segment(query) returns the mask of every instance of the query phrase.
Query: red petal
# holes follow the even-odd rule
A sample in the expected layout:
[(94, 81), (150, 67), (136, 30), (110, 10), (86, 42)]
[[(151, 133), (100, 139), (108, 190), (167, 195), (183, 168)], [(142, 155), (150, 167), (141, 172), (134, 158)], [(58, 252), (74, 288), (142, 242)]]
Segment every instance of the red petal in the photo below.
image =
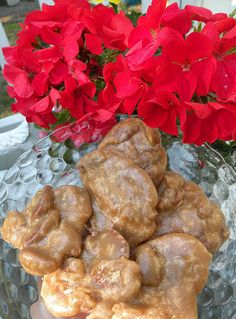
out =
[(196, 89), (197, 83), (197, 79), (195, 75), (195, 74), (190, 71), (191, 72), (181, 72), (177, 78), (176, 79), (177, 86), (177, 90), (181, 100), (184, 101), (191, 101), (191, 100)]
[(100, 38), (97, 35), (89, 33), (86, 33), (85, 36), (86, 46), (91, 53), (94, 54), (100, 55), (103, 51), (102, 46), (102, 42)]
[(12, 98), (16, 98), (16, 95), (13, 87), (11, 86), (7, 86), (7, 91), (8, 95)]
[[(112, 41), (114, 46), (114, 44), (115, 42), (118, 50), (123, 47), (124, 49), (125, 50), (128, 46), (128, 39), (132, 30), (134, 28), (132, 23), (129, 18), (125, 15), (124, 11), (120, 11), (119, 13), (114, 16), (111, 20), (110, 28), (117, 31), (119, 35), (118, 36), (118, 41)], [(120, 39), (120, 35), (122, 36)]]
[(61, 45), (62, 40), (62, 36), (57, 32), (53, 32), (53, 31), (47, 28), (43, 28), (41, 32), (41, 36), (43, 41), (48, 44), (55, 45)]
[(137, 43), (129, 50), (127, 54), (127, 58), (128, 64), (132, 70), (139, 69), (143, 63), (153, 56), (157, 50), (159, 45), (160, 44), (156, 41), (152, 40), (148, 43), (145, 39)]
[(185, 9), (186, 9), (190, 16), (192, 20), (207, 22), (208, 21), (212, 18), (212, 13), (209, 9), (202, 7), (194, 6), (190, 5), (186, 5)]
[(212, 78), (216, 70), (216, 61), (214, 57), (213, 56), (205, 60), (203, 60), (193, 65), (191, 69), (193, 73), (197, 76), (197, 86), (196, 93), (201, 96), (207, 95), (208, 94)]
[(38, 96), (42, 96), (47, 92), (48, 88), (48, 79), (47, 75), (43, 72), (40, 73), (36, 75), (35, 76), (31, 84), (35, 92)]
[(166, 122), (159, 128), (163, 131), (169, 134), (173, 135), (178, 136), (178, 128), (176, 123), (177, 121), (176, 110), (175, 112), (174, 108), (171, 108), (168, 113), (168, 118)]
[(63, 53), (67, 61), (71, 61), (70, 60), (75, 58), (79, 52), (79, 47), (77, 41), (73, 36), (69, 36), (63, 40)]
[(204, 27), (202, 31), (202, 35), (203, 34), (208, 37), (211, 41), (213, 48), (213, 49), (215, 52), (219, 50), (220, 43), (220, 39), (218, 31), (215, 24), (212, 22), (208, 22)]
[(194, 111), (194, 112), (198, 118), (202, 120), (208, 118), (209, 116), (212, 112), (212, 111), (209, 105), (208, 104), (192, 103), (185, 103), (190, 106), (191, 106), (191, 107)]
[(62, 56), (62, 55), (58, 47), (54, 46), (52, 47), (38, 50), (33, 52), (35, 58), (40, 62), (52, 62), (54, 63), (58, 61)]
[(54, 106), (55, 106), (57, 102), (61, 97), (61, 96), (58, 90), (57, 90), (53, 88), (50, 90), (50, 95), (51, 101), (52, 101)]
[(120, 108), (122, 111), (123, 112), (129, 114), (127, 115), (132, 115), (140, 100), (142, 96), (145, 89), (141, 89), (138, 93), (130, 97), (125, 98), (122, 105), (121, 104)]
[(3, 75), (6, 81), (13, 84), (14, 83), (17, 76), (21, 74), (25, 74), (27, 77), (27, 73), (24, 70), (20, 69), (20, 68), (5, 64), (3, 71)]
[(121, 98), (125, 98), (126, 97), (131, 96), (137, 92), (140, 88), (141, 83), (140, 80), (132, 76), (129, 72), (125, 71), (117, 73), (117, 74), (114, 79), (114, 84), (117, 91), (117, 97)]
[(223, 99), (227, 98), (230, 94), (234, 85), (236, 68), (235, 62), (231, 63), (223, 60), (222, 61), (218, 61), (217, 65), (217, 69), (215, 74), (213, 78), (212, 79), (211, 85), (213, 90), (218, 96), (218, 98)]
[(138, 26), (142, 26), (148, 29), (155, 29), (159, 28), (160, 24), (160, 21), (167, 4), (167, 0), (153, 0), (151, 4), (148, 8), (146, 15), (141, 16), (138, 20)]
[(190, 106), (192, 105), (189, 103), (185, 105), (187, 106), (186, 113), (185, 121), (183, 122), (181, 122), (181, 128), (183, 132), (183, 142), (186, 143), (195, 143), (201, 133), (202, 126), (202, 122), (195, 116), (195, 114), (192, 109), (193, 109), (194, 106)]
[(225, 34), (223, 38), (222, 37), (221, 50), (222, 52), (226, 52), (236, 46), (236, 25), (235, 27)]
[(49, 101), (49, 96), (47, 96), (42, 99), (41, 99), (30, 108), (36, 112), (41, 113), (48, 112), (49, 103), (50, 99)]
[(68, 66), (61, 61), (58, 61), (54, 66), (51, 72), (50, 73), (49, 79), (52, 85), (57, 85), (64, 81), (68, 76), (69, 70), (68, 71)]
[(165, 10), (165, 11), (162, 17), (161, 23), (163, 26), (167, 26), (178, 31), (183, 35), (184, 35), (189, 31), (192, 26), (192, 22), (187, 11), (185, 10), (180, 10), (178, 5), (179, 4), (175, 3), (171, 5)]
[(110, 110), (102, 109), (98, 109), (96, 112), (96, 116), (94, 118), (99, 121), (104, 122), (111, 119), (114, 115), (114, 113), (109, 111)]
[(188, 47), (188, 54), (190, 62), (193, 62), (207, 57), (211, 54), (213, 49), (210, 39), (206, 36), (198, 32), (194, 32), (190, 34), (186, 40), (186, 43)]
[(85, 28), (83, 23), (78, 21), (69, 20), (65, 22), (61, 30), (61, 35), (65, 38), (70, 37), (72, 34), (73, 36), (73, 38), (77, 40), (81, 38), (82, 33), (84, 29)]
[(161, 29), (157, 36), (157, 40), (163, 47), (167, 45), (170, 41), (175, 40), (183, 41), (183, 37), (181, 33), (176, 30), (173, 29), (168, 27), (163, 27), (165, 28)]
[(213, 14), (211, 20), (212, 21), (214, 22), (222, 20), (228, 17), (229, 16), (225, 13), (215, 13), (217, 14)]
[(66, 94), (73, 96), (74, 92), (74, 89), (75, 91), (78, 87), (78, 85), (76, 79), (71, 76), (70, 76), (66, 79), (65, 84), (65, 90), (62, 92), (66, 92)]
[[(134, 28), (131, 33), (129, 38), (128, 43), (129, 48), (131, 48), (138, 43), (142, 43), (144, 42), (140, 40), (147, 39), (147, 42), (152, 42), (153, 38), (149, 30), (148, 30), (142, 26), (137, 26), (139, 27)], [(139, 49), (141, 48), (140, 46)]]
[(220, 34), (231, 30), (235, 25), (235, 19), (230, 17), (228, 17), (215, 23), (216, 26), (219, 33)]
[(143, 98), (138, 107), (138, 113), (141, 118), (143, 118), (145, 123), (150, 126), (156, 128), (160, 128), (167, 133), (177, 135), (178, 133), (176, 122), (177, 118), (176, 106), (178, 108), (179, 103), (176, 97), (172, 94), (168, 92), (162, 91), (157, 91), (154, 89), (150, 89), (147, 93)]
[(81, 61), (81, 60), (73, 59), (75, 60), (71, 60), (69, 64), (69, 66), (73, 68), (74, 69), (81, 71), (85, 71), (87, 68), (87, 64)]
[(15, 78), (14, 87), (15, 93), (20, 97), (24, 98), (28, 98), (33, 95), (34, 91), (31, 85), (27, 75), (23, 73), (21, 73)]
[(5, 58), (8, 64), (9, 63), (11, 65), (16, 65), (16, 64), (18, 61), (18, 47), (14, 46), (10, 46), (12, 47), (6, 47), (2, 48), (2, 51)]

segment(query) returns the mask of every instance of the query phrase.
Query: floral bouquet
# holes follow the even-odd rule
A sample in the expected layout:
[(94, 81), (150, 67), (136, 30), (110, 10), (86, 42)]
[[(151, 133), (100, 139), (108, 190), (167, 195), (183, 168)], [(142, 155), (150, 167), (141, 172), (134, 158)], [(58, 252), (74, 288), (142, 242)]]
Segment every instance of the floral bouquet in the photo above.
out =
[(206, 8), (189, 5), (181, 10), (176, 2), (166, 8), (167, 0), (154, 0), (145, 15), (131, 14), (121, 10), (114, 4), (110, 7), (100, 4), (95, 7), (85, 0), (56, 0), (54, 6), (43, 5), (42, 11), (35, 11), (28, 14), (19, 34), (16, 46), (4, 48), (4, 54), (7, 62), (3, 72), (5, 78), (9, 83), (8, 94), (16, 100), (12, 107), (13, 111), (22, 113), (29, 122), (33, 122), (43, 128), (53, 130), (70, 123), (77, 122), (73, 126), (89, 121), (90, 129), (85, 132), (83, 141), (77, 139), (77, 135), (70, 125), (55, 135), (60, 142), (71, 136), (76, 145), (94, 140), (97, 135), (104, 135), (116, 122), (117, 116), (125, 114), (138, 116), (148, 125), (173, 135), (183, 134), (183, 142), (199, 145), (205, 142), (213, 142), (217, 140), (236, 140), (236, 20), (223, 13), (214, 14)]

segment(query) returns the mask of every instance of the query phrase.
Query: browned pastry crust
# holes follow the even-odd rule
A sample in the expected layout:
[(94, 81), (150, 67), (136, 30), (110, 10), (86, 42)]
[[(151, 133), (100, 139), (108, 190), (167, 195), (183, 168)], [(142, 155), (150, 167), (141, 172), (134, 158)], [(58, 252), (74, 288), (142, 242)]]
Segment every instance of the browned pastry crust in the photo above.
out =
[[(160, 307), (140, 305), (133, 305), (125, 303), (118, 303), (120, 304), (115, 304), (112, 309), (112, 317), (108, 318), (102, 318), (105, 319), (183, 319), (181, 318), (173, 317), (173, 318), (169, 316), (170, 315), (166, 313), (164, 309)], [(98, 318), (93, 318), (96, 319)]]
[[(131, 304), (126, 303), (116, 304), (112, 309), (114, 313), (111, 319), (131, 319), (135, 318), (142, 319), (152, 319), (156, 318), (163, 319), (197, 319), (197, 303), (196, 299), (197, 295), (205, 285), (208, 277), (208, 269), (211, 258), (211, 254), (206, 249), (198, 240), (191, 236), (184, 234), (169, 234), (155, 239), (144, 244), (138, 247), (136, 251), (136, 260), (139, 264), (142, 278), (142, 286), (139, 294)], [(158, 259), (160, 261), (157, 273), (152, 272)], [(147, 280), (153, 277), (153, 281)], [(153, 255), (157, 256), (156, 261)], [(157, 276), (158, 280), (154, 280)]]
[[(115, 246), (111, 253), (107, 254), (108, 259), (101, 259), (104, 255), (98, 255), (88, 263), (76, 258), (69, 258), (61, 269), (44, 277), (43, 286), (41, 294), (49, 311), (56, 316), (64, 316), (68, 317), (82, 313), (88, 313), (87, 319), (186, 319), (197, 319), (197, 308), (196, 297), (207, 281), (209, 264), (212, 256), (203, 245), (194, 237), (184, 234), (169, 234), (148, 242), (136, 248), (136, 262), (130, 260), (122, 255), (120, 247), (123, 247), (124, 239), (118, 234), (113, 233), (109, 230), (101, 235), (97, 235), (93, 239), (98, 241), (99, 248), (107, 240), (106, 247), (112, 234), (112, 242)], [(153, 271), (154, 264), (160, 271)], [(147, 282), (147, 278), (154, 280)], [(152, 257), (157, 255), (158, 259)]]
[(84, 226), (88, 220), (92, 213), (92, 209), (88, 192), (82, 188), (74, 186), (62, 186), (54, 189), (54, 203), (55, 207), (60, 213), (61, 219), (70, 222), (80, 234), (84, 230)]
[(63, 317), (95, 319), (197, 319), (197, 308), (196, 297), (207, 281), (211, 253), (215, 252), (228, 237), (229, 233), (225, 226), (223, 213), (215, 204), (209, 201), (200, 188), (192, 182), (188, 182), (177, 174), (168, 172), (164, 174), (166, 166), (166, 154), (161, 144), (159, 132), (149, 128), (138, 119), (129, 119), (116, 125), (104, 139), (97, 150), (83, 157), (79, 162), (78, 167), (85, 189), (74, 186), (63, 186), (56, 189), (46, 186), (36, 194), (22, 213), (10, 212), (7, 216), (1, 230), (3, 238), (20, 250), (20, 262), (28, 273), (39, 275), (44, 275), (41, 294), (45, 304), (50, 313), (57, 317)]
[(119, 231), (126, 239), (131, 246), (136, 246), (140, 243), (148, 239), (153, 233), (155, 229), (155, 223), (156, 213), (155, 209), (158, 199), (157, 192), (154, 185), (146, 172), (129, 159), (125, 158), (110, 150), (106, 149), (100, 149), (86, 155), (79, 162), (78, 167), (80, 175), (85, 187), (89, 192), (91, 196), (96, 202), (102, 213), (111, 220), (112, 227)]
[(154, 237), (170, 233), (187, 233), (199, 239), (207, 248), (212, 253), (216, 252), (229, 236), (229, 232), (225, 225), (225, 221), (224, 216), (219, 207), (208, 199), (199, 186), (192, 182), (186, 180), (181, 176), (172, 172), (166, 172), (166, 173), (161, 183), (158, 188), (159, 199), (157, 209), (158, 213), (157, 218), (157, 225)]
[[(139, 292), (141, 285), (141, 280), (140, 271), (137, 263), (128, 259), (127, 242), (119, 233), (114, 230), (108, 230), (96, 236), (90, 236), (87, 238), (86, 255), (91, 257), (83, 259), (69, 258), (60, 270), (48, 275), (44, 276), (41, 294), (46, 306), (51, 313), (56, 316), (64, 316), (69, 317), (79, 314), (80, 312), (93, 313), (93, 317), (99, 313), (104, 315), (103, 319), (112, 314), (111, 310), (114, 303), (132, 300)], [(91, 243), (95, 250), (94, 256), (91, 251)], [(100, 248), (105, 247), (105, 252)]]
[(85, 240), (83, 245), (83, 249), (81, 254), (81, 258), (84, 262), (89, 263), (93, 262), (96, 258), (107, 260), (117, 259), (123, 256), (129, 258), (129, 246), (127, 242), (120, 234), (120, 233), (113, 229), (108, 229), (110, 230), (103, 231), (94, 236), (89, 235)]
[(98, 149), (103, 149), (105, 148), (116, 152), (134, 161), (134, 163), (145, 170), (151, 178), (154, 184), (158, 186), (164, 175), (167, 163), (167, 156), (165, 150), (161, 144), (161, 139), (158, 130), (153, 129), (144, 124), (144, 122), (136, 118), (130, 118), (115, 125), (102, 141)]
[(60, 267), (65, 256), (79, 256), (81, 249), (81, 232), (92, 212), (88, 193), (84, 190), (75, 186), (64, 186), (54, 190), (50, 186), (46, 186), (37, 192), (22, 213), (16, 212), (9, 212), (1, 229), (1, 233), (4, 240), (20, 250), (19, 258), (22, 265), (28, 273), (35, 275), (44, 275), (54, 271)]

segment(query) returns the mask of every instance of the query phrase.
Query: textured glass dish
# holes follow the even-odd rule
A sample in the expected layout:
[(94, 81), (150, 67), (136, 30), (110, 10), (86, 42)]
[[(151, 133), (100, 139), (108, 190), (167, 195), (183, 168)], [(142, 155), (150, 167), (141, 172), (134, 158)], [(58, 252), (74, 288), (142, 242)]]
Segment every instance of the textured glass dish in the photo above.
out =
[[(217, 202), (221, 207), (225, 215), (227, 225), (230, 229), (230, 238), (213, 258), (208, 281), (206, 286), (198, 298), (199, 312), (199, 319), (236, 319), (236, 173), (230, 166), (225, 163), (223, 158), (208, 146), (196, 147), (184, 145), (177, 139), (163, 135), (163, 142), (169, 157), (169, 169), (179, 173), (187, 179), (191, 180), (200, 185), (208, 197)], [(36, 191), (46, 185), (58, 186), (67, 184), (76, 185), (82, 185), (75, 165), (82, 156), (96, 148), (97, 143), (84, 144), (76, 149), (71, 142), (57, 143), (53, 142), (49, 136), (36, 143), (34, 147), (22, 155), (17, 162), (5, 175), (0, 183), (0, 219), (1, 225), (9, 209), (22, 211), (26, 204)], [(36, 279), (25, 273), (18, 262), (17, 251), (11, 247), (0, 238), (0, 319), (30, 319), (29, 307), (37, 300), (38, 296)], [(76, 126), (76, 133), (79, 137), (80, 132), (89, 130), (89, 122), (81, 127)], [(94, 139), (99, 141), (99, 135)]]

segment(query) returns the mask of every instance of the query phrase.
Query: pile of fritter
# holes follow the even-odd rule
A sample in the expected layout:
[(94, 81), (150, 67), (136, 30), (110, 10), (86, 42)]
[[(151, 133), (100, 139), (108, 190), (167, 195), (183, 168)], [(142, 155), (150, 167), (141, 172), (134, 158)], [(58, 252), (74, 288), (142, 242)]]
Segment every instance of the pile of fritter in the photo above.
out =
[(2, 238), (20, 250), (19, 257), (21, 264), (28, 273), (43, 277), (41, 295), (47, 309), (54, 317), (74, 317), (92, 319), (197, 319), (196, 297), (207, 281), (209, 264), (212, 256), (229, 236), (222, 213), (219, 207), (208, 199), (198, 186), (175, 173), (167, 171), (167, 155), (162, 145), (159, 131), (147, 127), (140, 119), (128, 119), (117, 124), (107, 135), (96, 150), (84, 156), (77, 165), (84, 187), (66, 186), (54, 188), (46, 186), (36, 193), (23, 212), (9, 212), (1, 229)]

